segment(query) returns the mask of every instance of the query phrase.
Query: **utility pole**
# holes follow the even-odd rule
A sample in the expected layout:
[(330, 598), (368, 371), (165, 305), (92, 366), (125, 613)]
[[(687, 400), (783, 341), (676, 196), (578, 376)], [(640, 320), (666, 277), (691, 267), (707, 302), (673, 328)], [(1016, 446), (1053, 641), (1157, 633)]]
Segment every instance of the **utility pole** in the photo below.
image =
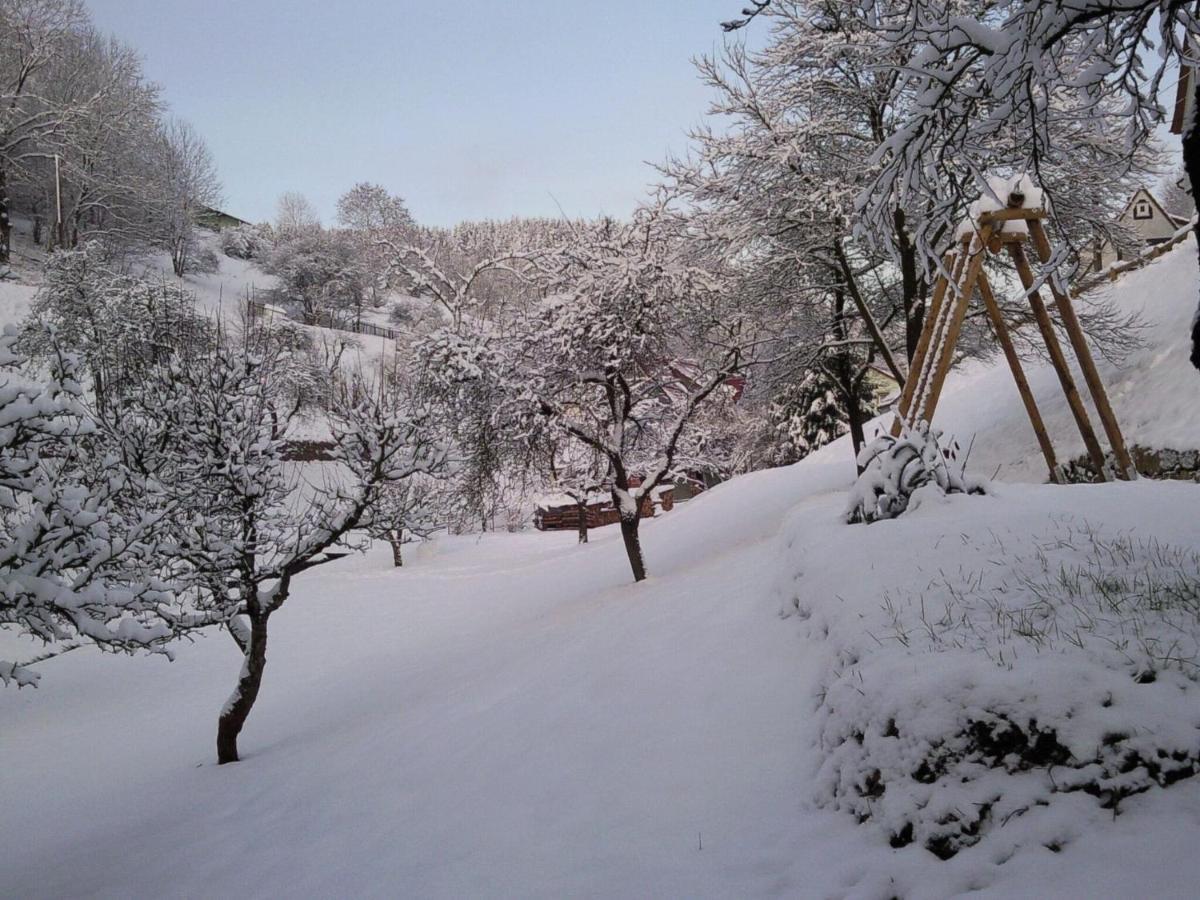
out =
[(61, 180), (60, 175), (60, 159), (57, 153), (54, 156), (56, 203), (56, 237), (57, 245), (60, 249), (65, 247), (65, 232), (62, 211)]

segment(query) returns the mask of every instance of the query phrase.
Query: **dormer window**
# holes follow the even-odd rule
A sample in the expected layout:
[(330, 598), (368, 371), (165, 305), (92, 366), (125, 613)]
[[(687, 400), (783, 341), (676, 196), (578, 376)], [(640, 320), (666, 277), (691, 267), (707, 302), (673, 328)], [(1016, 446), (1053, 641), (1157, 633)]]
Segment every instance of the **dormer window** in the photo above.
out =
[(1138, 199), (1133, 206), (1133, 218), (1137, 220), (1151, 219), (1153, 216), (1152, 207), (1149, 201), (1144, 199)]

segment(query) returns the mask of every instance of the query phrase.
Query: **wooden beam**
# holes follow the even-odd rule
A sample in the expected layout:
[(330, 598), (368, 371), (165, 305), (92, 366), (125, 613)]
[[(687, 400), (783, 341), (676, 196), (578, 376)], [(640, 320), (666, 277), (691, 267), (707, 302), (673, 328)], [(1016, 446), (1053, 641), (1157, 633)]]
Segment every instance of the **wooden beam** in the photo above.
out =
[(1105, 478), (1106, 460), (1092, 427), (1085, 407), (1080, 397), (1046, 307), (1034, 285), (1035, 278), (1020, 244), (1008, 244), (1007, 249), (1014, 262), (1050, 357), (1090, 458), (1100, 477)]
[(1028, 223), (1030, 233), (1037, 257), (1042, 264), (1046, 263), (1050, 260), (1052, 253), (1052, 249), (1044, 227), (1041, 221), (1034, 220)]
[(978, 286), (995, 333), (1003, 351), (1022, 401), (1047, 465), (1051, 482), (1058, 482), (1060, 477), (1054, 449), (1017, 353), (1001, 310), (996, 300), (985, 272), (979, 272)]
[(1026, 208), (1006, 208), (1006, 209), (991, 211), (982, 213), (979, 218), (980, 226), (992, 224), (1004, 221), (1020, 220), (1033, 221), (1044, 219), (1047, 215), (1046, 210)]
[(894, 437), (899, 437), (904, 422), (908, 421), (913, 402), (917, 395), (917, 389), (928, 381), (928, 355), (935, 333), (939, 332), (945, 296), (948, 286), (947, 271), (957, 282), (966, 254), (952, 250), (942, 258), (942, 272), (937, 279), (918, 343), (908, 369), (908, 376), (905, 380), (897, 407), (898, 415), (890, 431)]
[[(1127, 480), (1136, 477), (1136, 469), (1128, 451), (1121, 431), (1088, 345), (1080, 323), (1069, 297), (1057, 287), (1052, 277), (1047, 282), (1100, 419), (1117, 461), (1122, 477)], [(1040, 222), (1030, 223), (1031, 233), (1040, 234), (1042, 240), (1048, 244), (1048, 239)]]
[(915, 413), (931, 424), (944, 383), (953, 360), (953, 356), (970, 301), (987, 255), (987, 248), (992, 229), (991, 224), (983, 224), (979, 232), (977, 243), (970, 245), (978, 248), (963, 256), (970, 261), (966, 266), (966, 273), (958, 287), (958, 295), (954, 298), (946, 335), (936, 347), (939, 354), (933, 372), (927, 396)]

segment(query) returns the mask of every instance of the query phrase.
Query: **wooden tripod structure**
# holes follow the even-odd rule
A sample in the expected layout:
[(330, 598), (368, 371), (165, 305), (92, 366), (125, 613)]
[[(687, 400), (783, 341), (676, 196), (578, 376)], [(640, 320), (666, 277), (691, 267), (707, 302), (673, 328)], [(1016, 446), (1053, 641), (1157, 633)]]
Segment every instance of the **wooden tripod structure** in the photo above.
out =
[[(1013, 191), (1007, 199), (1007, 208), (981, 214), (971, 230), (945, 256), (900, 400), (892, 434), (898, 437), (905, 425), (919, 420), (932, 421), (973, 294), (978, 289), (1042, 451), (1053, 483), (1063, 479), (1051, 442), (1000, 309), (983, 268), (987, 253), (1008, 252), (1024, 288), (1034, 317), (1092, 463), (1102, 478), (1111, 479), (1111, 472), (1070, 369), (1023, 246), (1028, 239), (1041, 263), (1049, 261), (1053, 252), (1044, 226), (1045, 210), (1025, 207), (1023, 194)], [(1136, 478), (1136, 471), (1069, 296), (1051, 278), (1046, 282), (1113, 452), (1117, 474), (1124, 479)], [(1024, 228), (1012, 227), (1022, 221)]]

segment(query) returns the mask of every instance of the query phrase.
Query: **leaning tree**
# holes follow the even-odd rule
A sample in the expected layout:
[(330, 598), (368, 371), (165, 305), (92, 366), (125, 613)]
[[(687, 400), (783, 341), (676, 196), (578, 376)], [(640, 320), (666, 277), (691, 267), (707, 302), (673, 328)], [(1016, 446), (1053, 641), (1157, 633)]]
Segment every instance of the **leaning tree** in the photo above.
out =
[(356, 380), (340, 383), (331, 401), (329, 419), (334, 438), (333, 471), (322, 483), (302, 478), (287, 457), (287, 434), (304, 404), (294, 386), (296, 361), (264, 332), (251, 332), (240, 346), (222, 341), (207, 353), (170, 358), (108, 409), (108, 430), (126, 468), (156, 476), (175, 500), (163, 527), (170, 536), (169, 559), (181, 569), (175, 580), (192, 599), (191, 625), (218, 624), (226, 628), (244, 656), (235, 689), (219, 714), (217, 739), (218, 762), (227, 763), (239, 759), (238, 737), (257, 698), (265, 669), (269, 622), (289, 598), (296, 576), (354, 550), (355, 531), (369, 528), (373, 512), (387, 486), (438, 470), (445, 456), (441, 446), (428, 438), (424, 413), (395, 406), (392, 397)]

